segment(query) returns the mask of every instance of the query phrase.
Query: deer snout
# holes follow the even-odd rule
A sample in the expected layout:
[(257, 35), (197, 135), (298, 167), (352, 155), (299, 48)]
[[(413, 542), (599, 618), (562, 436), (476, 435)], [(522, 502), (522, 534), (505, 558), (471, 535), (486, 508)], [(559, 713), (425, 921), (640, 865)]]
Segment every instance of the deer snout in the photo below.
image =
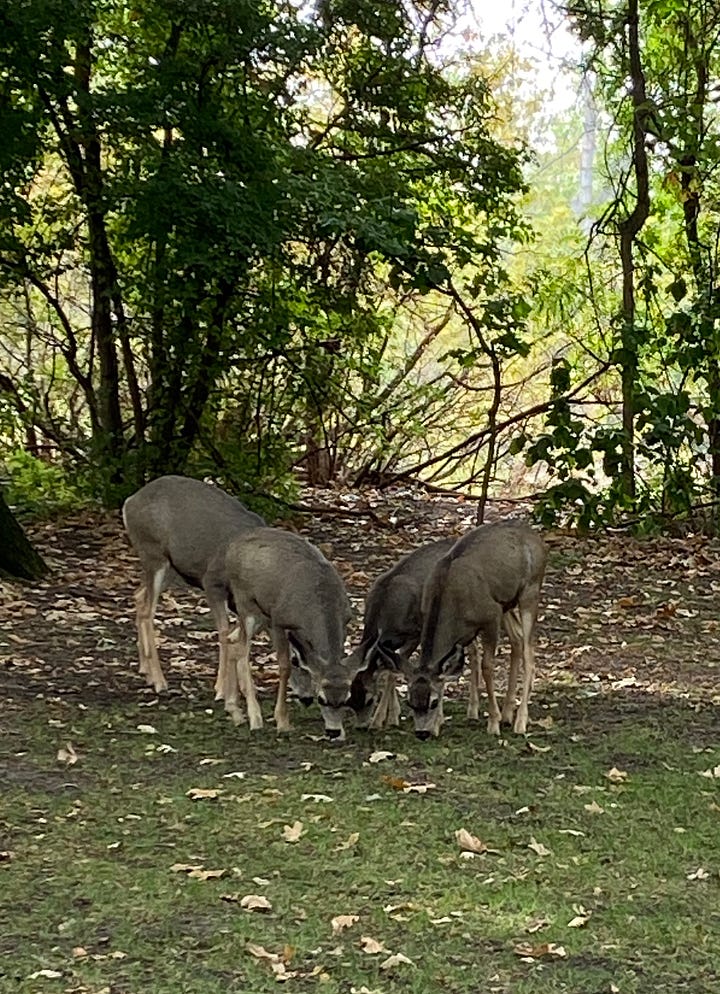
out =
[(342, 737), (342, 729), (336, 728), (327, 728), (325, 731), (326, 736), (334, 741)]
[(421, 730), (416, 730), (415, 734), (418, 739), (422, 741), (426, 741), (426, 740), (430, 739), (432, 733), (428, 730), (425, 729)]
[(308, 707), (314, 702), (314, 698), (311, 696), (303, 696), (299, 697), (299, 701), (306, 707)]

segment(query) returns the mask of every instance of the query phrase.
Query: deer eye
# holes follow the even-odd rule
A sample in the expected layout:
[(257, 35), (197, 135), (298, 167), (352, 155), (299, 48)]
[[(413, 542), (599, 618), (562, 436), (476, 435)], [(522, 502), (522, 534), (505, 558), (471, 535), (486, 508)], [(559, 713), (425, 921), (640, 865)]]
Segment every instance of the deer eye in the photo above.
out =
[(432, 700), (429, 705), (429, 710), (436, 710), (439, 704), (439, 698), (435, 698), (437, 699)]

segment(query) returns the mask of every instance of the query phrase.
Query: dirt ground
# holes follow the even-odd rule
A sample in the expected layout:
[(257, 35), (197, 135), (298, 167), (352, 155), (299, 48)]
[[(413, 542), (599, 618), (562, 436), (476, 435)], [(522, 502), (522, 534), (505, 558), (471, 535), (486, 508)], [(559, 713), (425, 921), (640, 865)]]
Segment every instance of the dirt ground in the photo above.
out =
[[(717, 678), (719, 662), (720, 543), (701, 537), (638, 540), (623, 534), (584, 539), (569, 534), (549, 533), (550, 561), (542, 598), (538, 637), (536, 697), (541, 697), (548, 686), (574, 688), (581, 697), (604, 697), (613, 709), (688, 698), (699, 705), (720, 702)], [(47, 580), (33, 585), (0, 583), (0, 687), (5, 709), (16, 710), (28, 696), (75, 697), (86, 703), (154, 698), (137, 671), (132, 596), (138, 585), (138, 568), (117, 515), (82, 514), (30, 528), (30, 534), (52, 569)], [(355, 610), (349, 642), (358, 636), (364, 595), (373, 579), (405, 553), (425, 542), (472, 528), (475, 508), (466, 502), (399, 489), (390, 493), (366, 492), (360, 495), (329, 491), (304, 492), (301, 500), (316, 513), (299, 514), (286, 523), (319, 544), (344, 576)], [(163, 595), (158, 614), (160, 653), (170, 684), (169, 694), (210, 706), (216, 659), (215, 635), (202, 596), (186, 588), (175, 588)], [(275, 677), (267, 641), (259, 640), (253, 657), (262, 698), (271, 696)], [(522, 513), (516, 505), (492, 504), (489, 521)]]

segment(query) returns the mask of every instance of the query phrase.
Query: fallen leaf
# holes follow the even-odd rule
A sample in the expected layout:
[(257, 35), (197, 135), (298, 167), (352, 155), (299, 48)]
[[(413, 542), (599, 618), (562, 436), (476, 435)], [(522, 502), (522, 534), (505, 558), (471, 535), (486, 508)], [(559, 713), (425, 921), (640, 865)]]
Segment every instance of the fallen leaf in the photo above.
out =
[(88, 956), (88, 951), (83, 947), (79, 946), (72, 949), (72, 954), (73, 958), (84, 958)]
[(372, 764), (376, 764), (385, 760), (391, 759), (395, 757), (395, 754), (389, 751), (379, 750), (372, 753), (368, 758), (368, 762)]
[(604, 813), (605, 809), (598, 804), (594, 799), (592, 802), (584, 805), (584, 809), (588, 812), (594, 814), (599, 814)]
[(267, 898), (261, 895), (246, 895), (240, 899), (240, 905), (244, 910), (263, 912), (272, 910), (272, 904)]
[(390, 956), (380, 964), (380, 969), (385, 970), (389, 970), (399, 965), (403, 964), (414, 965), (412, 961), (408, 957), (401, 953), (397, 953)]
[(579, 928), (584, 926), (589, 920), (592, 914), (592, 911), (587, 911), (581, 906), (574, 906), (575, 916), (568, 922), (567, 927), (570, 928)]
[(272, 962), (281, 962), (282, 958), (280, 954), (270, 952), (261, 945), (248, 942), (245, 946), (246, 951), (255, 958), (268, 960)]
[(487, 852), (487, 845), (477, 837), (473, 835), (464, 828), (455, 831), (455, 838), (460, 849), (466, 852), (481, 854)]
[(561, 946), (551, 942), (538, 944), (534, 946), (527, 943), (520, 943), (514, 947), (515, 954), (524, 958), (535, 959), (546, 957), (552, 957), (563, 958), (567, 956), (566, 950)]
[(545, 857), (551, 855), (551, 851), (542, 844), (537, 841), (532, 835), (528, 847), (540, 857)]
[(282, 835), (285, 841), (289, 843), (296, 843), (304, 833), (304, 827), (301, 821), (296, 820), (292, 825), (285, 825), (282, 831)]
[(190, 873), (191, 871), (202, 870), (202, 864), (191, 864), (175, 863), (170, 868), (171, 872), (178, 873)]
[(431, 782), (424, 783), (414, 783), (406, 784), (402, 789), (403, 793), (409, 794), (410, 793), (424, 794), (433, 789), (436, 789), (436, 784)]
[(218, 798), (223, 790), (216, 789), (190, 788), (186, 793), (186, 796), (193, 800), (214, 800)]
[(689, 881), (698, 880), (705, 880), (709, 878), (710, 874), (703, 868), (701, 867), (687, 874), (687, 878)]
[(337, 934), (350, 927), (359, 921), (359, 915), (339, 915), (331, 919), (331, 923), (333, 934)]
[(310, 801), (317, 803), (333, 803), (333, 798), (327, 795), (323, 794), (301, 794), (301, 802)]
[(149, 724), (139, 724), (136, 730), (144, 734), (154, 735), (157, 734), (157, 729), (153, 726)]
[(605, 775), (605, 777), (614, 783), (621, 783), (626, 781), (628, 777), (628, 773), (613, 766)]
[(701, 772), (700, 775), (704, 777), (709, 778), (720, 779), (720, 765), (715, 767)]
[(370, 955), (374, 955), (388, 951), (381, 941), (380, 942), (369, 936), (362, 936), (360, 940), (361, 948), (363, 952)]
[(41, 978), (50, 979), (57, 979), (63, 976), (62, 972), (50, 969), (41, 969), (29, 975), (27, 979), (33, 980)]
[(525, 744), (528, 751), (538, 753), (546, 753), (552, 750), (550, 746), (542, 746), (536, 745), (531, 739), (527, 739)]
[(228, 870), (224, 869), (207, 870), (200, 867), (201, 868), (194, 868), (188, 872), (188, 877), (205, 881), (213, 879), (219, 879), (227, 875)]
[(550, 924), (549, 920), (542, 918), (537, 918), (529, 922), (525, 929), (526, 933), (533, 934), (548, 926)]
[(397, 790), (403, 790), (410, 785), (409, 783), (401, 777), (383, 776), (382, 781), (389, 786)]
[(69, 766), (74, 765), (78, 760), (78, 756), (73, 747), (72, 742), (67, 742), (64, 748), (62, 747), (58, 750), (57, 757), (57, 761)]
[(360, 832), (352, 832), (348, 838), (348, 839), (338, 844), (332, 851), (337, 852), (348, 850), (354, 847), (360, 839)]

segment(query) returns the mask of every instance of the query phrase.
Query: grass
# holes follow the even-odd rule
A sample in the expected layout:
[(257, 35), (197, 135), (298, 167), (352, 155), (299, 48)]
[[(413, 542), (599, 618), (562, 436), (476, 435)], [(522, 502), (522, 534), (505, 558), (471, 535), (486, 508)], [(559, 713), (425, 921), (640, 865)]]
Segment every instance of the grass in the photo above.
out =
[[(530, 715), (541, 719), (529, 739), (489, 740), (481, 727), (470, 728), (457, 704), (440, 740), (421, 744), (406, 728), (374, 736), (352, 731), (341, 748), (313, 738), (321, 730), (318, 713), (295, 708), (293, 735), (277, 739), (271, 727), (254, 735), (175, 695), (152, 708), (121, 701), (8, 698), (2, 717), (0, 824), (0, 902), (0, 990), (21, 994), (48, 991), (100, 994), (212, 994), (233, 990), (263, 994), (280, 987), (269, 962), (248, 952), (248, 942), (285, 958), (288, 990), (350, 994), (354, 991), (524, 994), (677, 991), (720, 992), (716, 939), (720, 925), (719, 782), (698, 774), (720, 764), (717, 711), (688, 702), (627, 692), (583, 697), (577, 691), (550, 686), (539, 693)], [(454, 836), (462, 826), (495, 851), (464, 859)], [(170, 869), (176, 863), (226, 871), (222, 878), (201, 880)], [(236, 900), (248, 894), (263, 895), (273, 904), (269, 912), (248, 912)], [(70, 740), (79, 758), (72, 767), (57, 763), (57, 749)], [(358, 921), (334, 935), (331, 920), (338, 915), (358, 915)], [(371, 955), (360, 948), (364, 935), (380, 941), (387, 951)], [(283, 828), (302, 821), (302, 833), (296, 843), (284, 841)], [(404, 953), (413, 963), (381, 968), (391, 953)], [(191, 800), (192, 788), (221, 791), (215, 799)], [(436, 785), (423, 793), (404, 793), (401, 783)], [(376, 749), (392, 751), (395, 758), (367, 762)], [(627, 775), (616, 782), (606, 776), (614, 766)], [(60, 975), (31, 977), (43, 969)], [(137, 729), (152, 724), (156, 735)]]

